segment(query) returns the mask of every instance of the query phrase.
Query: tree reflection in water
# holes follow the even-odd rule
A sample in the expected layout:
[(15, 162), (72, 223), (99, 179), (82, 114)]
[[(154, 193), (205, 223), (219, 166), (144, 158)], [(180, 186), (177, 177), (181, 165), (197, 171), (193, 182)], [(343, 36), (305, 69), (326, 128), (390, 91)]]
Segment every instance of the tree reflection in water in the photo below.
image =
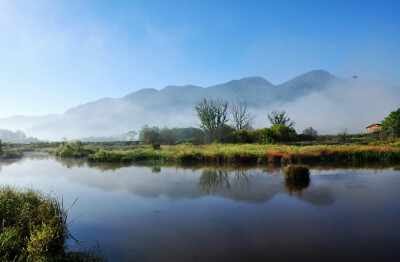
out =
[(161, 167), (159, 166), (154, 166), (153, 168), (152, 166), (152, 171), (150, 172), (155, 173), (160, 173), (161, 171)]
[(310, 183), (310, 178), (305, 178), (307, 179), (285, 179), (285, 184), (284, 182), (285, 187), (291, 196), (292, 196), (293, 193), (296, 193), (299, 198), (301, 198), (303, 190), (309, 187)]
[(229, 175), (229, 172), (222, 170), (203, 170), (199, 180), (199, 187), (200, 191), (207, 194), (214, 193), (222, 193), (230, 191), (232, 188), (237, 189), (241, 189), (248, 188), (249, 181), (247, 176), (245, 172), (241, 171), (236, 171), (231, 182)]

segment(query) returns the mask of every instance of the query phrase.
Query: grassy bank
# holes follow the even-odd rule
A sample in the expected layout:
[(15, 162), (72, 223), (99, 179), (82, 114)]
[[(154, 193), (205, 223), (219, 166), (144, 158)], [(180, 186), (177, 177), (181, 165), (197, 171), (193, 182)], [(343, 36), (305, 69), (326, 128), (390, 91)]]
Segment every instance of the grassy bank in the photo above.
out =
[(250, 164), (281, 163), (320, 163), (351, 164), (392, 163), (400, 160), (400, 140), (390, 140), (379, 143), (372, 143), (368, 145), (355, 144), (341, 145), (292, 145), (276, 144), (272, 145), (250, 144), (226, 144), (194, 145), (180, 145), (170, 146), (162, 145), (161, 149), (157, 150), (148, 145), (140, 145), (123, 142), (91, 143), (72, 142), (62, 143), (37, 143), (28, 145), (8, 144), (3, 147), (10, 153), (21, 154), (20, 152), (33, 151), (48, 152), (62, 158), (88, 158), (89, 162), (124, 163), (148, 161), (159, 161), (177, 163), (195, 163), (218, 164), (246, 163)]
[(280, 145), (236, 144), (212, 144), (214, 145), (194, 146), (164, 146), (159, 150), (154, 150), (149, 147), (125, 151), (108, 151), (102, 150), (97, 153), (89, 155), (88, 159), (92, 162), (127, 162), (150, 161), (168, 161), (182, 163), (346, 163), (357, 164), (377, 162), (388, 163), (400, 160), (400, 147), (396, 146), (359, 146), (355, 145), (333, 146), (296, 146)]
[(6, 152), (1, 152), (0, 155), (0, 160), (5, 159), (13, 159), (22, 158), (23, 156), (24, 155), (20, 152), (16, 151), (4, 151)]
[(65, 241), (69, 236), (67, 225), (67, 214), (62, 205), (57, 199), (34, 190), (29, 189), (21, 191), (10, 187), (0, 187), (0, 219), (2, 223), (0, 226), (0, 261), (103, 261), (102, 259), (83, 252), (65, 252)]

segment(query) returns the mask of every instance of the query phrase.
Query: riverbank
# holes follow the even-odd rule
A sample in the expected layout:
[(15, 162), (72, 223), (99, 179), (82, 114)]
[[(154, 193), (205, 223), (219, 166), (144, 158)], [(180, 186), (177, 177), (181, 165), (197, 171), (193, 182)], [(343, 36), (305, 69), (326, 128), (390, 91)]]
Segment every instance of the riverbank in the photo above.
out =
[(1, 152), (0, 155), (0, 160), (17, 159), (21, 158), (23, 157), (23, 153), (22, 152), (14, 151), (8, 151), (4, 152)]
[(400, 161), (400, 147), (396, 146), (359, 146), (355, 145), (331, 146), (306, 146), (270, 145), (246, 144), (212, 144), (214, 145), (191, 146), (192, 145), (169, 146), (162, 146), (160, 150), (155, 150), (149, 147), (132, 150), (122, 151), (111, 151), (101, 150), (94, 154), (90, 154), (87, 159), (91, 162), (127, 162), (150, 161), (161, 161), (183, 163), (228, 163), (232, 164), (237, 163), (249, 163), (253, 164), (274, 163), (346, 163), (357, 164), (377, 162), (384, 163), (388, 163)]
[(326, 163), (357, 165), (379, 163), (386, 164), (400, 162), (400, 142), (365, 145), (352, 144), (346, 145), (309, 145), (261, 144), (220, 144), (198, 145), (177, 145), (173, 146), (161, 145), (160, 149), (156, 149), (149, 145), (140, 145), (123, 142), (105, 143), (83, 143), (79, 142), (50, 143), (23, 145), (7, 145), (8, 153), (22, 156), (22, 152), (44, 152), (55, 155), (62, 159), (73, 158), (82, 158), (94, 163), (115, 163), (166, 162), (188, 164), (194, 163), (205, 164), (234, 164), (238, 163), (253, 164), (281, 163), (328, 164)]

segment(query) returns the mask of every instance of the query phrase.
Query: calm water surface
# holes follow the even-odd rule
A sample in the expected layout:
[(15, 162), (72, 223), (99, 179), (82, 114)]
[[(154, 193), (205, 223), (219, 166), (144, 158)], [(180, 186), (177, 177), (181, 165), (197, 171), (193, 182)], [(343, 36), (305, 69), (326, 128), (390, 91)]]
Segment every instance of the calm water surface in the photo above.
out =
[[(48, 156), (25, 158), (19, 161), (0, 163), (0, 185), (29, 186), (53, 192), (62, 198), (67, 208), (78, 198), (69, 215), (70, 220), (76, 218), (70, 225), (71, 233), (87, 247), (100, 246), (110, 261), (351, 261), (400, 261), (400, 172), (392, 169), (350, 169), (311, 170), (311, 183), (295, 184), (286, 184), (280, 169), (256, 168), (190, 168), (89, 165), (81, 161), (60, 161)], [(70, 240), (70, 249), (76, 248)]]

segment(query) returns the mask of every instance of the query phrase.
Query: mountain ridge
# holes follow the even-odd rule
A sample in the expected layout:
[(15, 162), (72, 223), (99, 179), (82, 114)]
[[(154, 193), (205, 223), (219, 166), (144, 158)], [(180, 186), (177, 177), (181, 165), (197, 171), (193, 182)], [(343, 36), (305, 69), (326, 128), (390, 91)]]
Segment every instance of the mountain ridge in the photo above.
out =
[[(202, 87), (195, 85), (169, 85), (159, 90), (151, 88), (141, 89), (130, 93), (120, 98), (103, 98), (70, 108), (60, 115), (53, 115), (49, 119), (38, 117), (33, 121), (28, 118), (20, 117), (19, 121), (31, 121), (31, 125), (24, 125), (21, 129), (30, 135), (42, 138), (41, 133), (52, 133), (57, 134), (61, 133), (65, 136), (76, 138), (84, 136), (102, 136), (124, 132), (133, 129), (137, 129), (145, 124), (161, 126), (166, 125), (183, 126), (196, 125), (193, 112), (193, 106), (203, 98), (222, 98), (231, 101), (246, 101), (250, 108), (264, 108), (274, 103), (284, 103), (292, 101), (314, 92), (318, 92), (323, 90), (333, 83), (338, 83), (344, 80), (332, 75), (328, 72), (323, 70), (312, 70), (280, 84), (276, 86), (260, 76), (246, 77), (207, 87)], [(0, 126), (6, 127), (7, 119), (0, 119)]]

